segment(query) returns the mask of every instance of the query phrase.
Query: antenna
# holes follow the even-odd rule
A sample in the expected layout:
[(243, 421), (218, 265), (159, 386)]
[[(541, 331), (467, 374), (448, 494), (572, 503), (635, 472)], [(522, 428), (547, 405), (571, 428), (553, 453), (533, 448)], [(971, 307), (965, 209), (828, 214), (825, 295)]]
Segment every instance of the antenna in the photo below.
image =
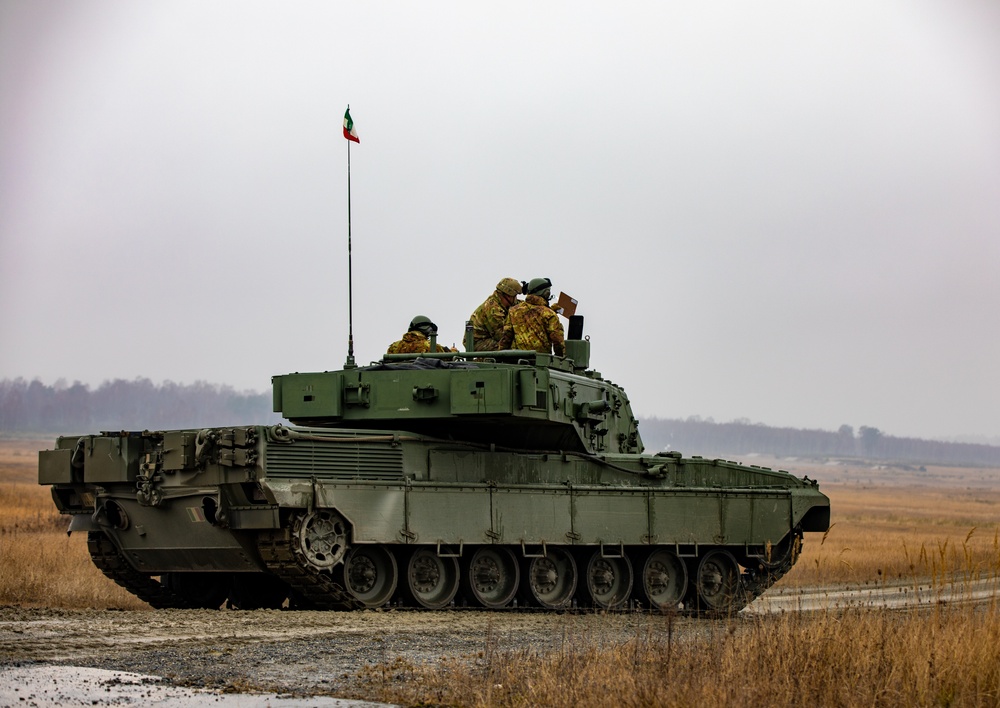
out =
[(344, 369), (356, 367), (354, 355), (353, 332), (353, 296), (352, 273), (352, 254), (351, 231), (351, 214), (350, 147), (350, 141), (348, 141), (348, 249), (348, 278), (349, 326), (348, 353)]
[(351, 220), (351, 183), (350, 150), (351, 142), (360, 142), (357, 134), (354, 130), (353, 121), (350, 116), (348, 104), (344, 119), (344, 137), (348, 140), (347, 161), (348, 172), (347, 177), (348, 207), (348, 282), (349, 322), (348, 354), (344, 367), (346, 369), (356, 368), (353, 340), (353, 298), (352, 265)]

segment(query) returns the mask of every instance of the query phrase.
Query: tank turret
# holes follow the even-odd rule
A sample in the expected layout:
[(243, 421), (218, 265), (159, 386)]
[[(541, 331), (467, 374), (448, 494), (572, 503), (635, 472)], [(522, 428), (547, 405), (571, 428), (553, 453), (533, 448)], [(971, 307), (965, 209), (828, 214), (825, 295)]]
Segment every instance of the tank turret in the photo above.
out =
[(298, 373), (272, 377), (274, 409), (296, 425), (339, 428), (368, 428), (409, 431), (450, 440), (459, 440), (522, 451), (565, 451), (583, 453), (641, 453), (643, 449), (636, 420), (624, 390), (588, 368), (590, 341), (582, 338), (582, 325), (571, 328), (566, 357), (557, 357), (532, 351), (456, 352), (429, 354), (390, 354), (371, 366), (317, 373)]

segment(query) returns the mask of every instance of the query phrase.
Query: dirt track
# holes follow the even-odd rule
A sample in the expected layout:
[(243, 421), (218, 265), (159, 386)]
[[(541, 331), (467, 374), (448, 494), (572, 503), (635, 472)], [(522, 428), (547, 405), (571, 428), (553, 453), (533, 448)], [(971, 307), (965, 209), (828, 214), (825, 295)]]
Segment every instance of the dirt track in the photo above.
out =
[[(371, 693), (372, 683), (393, 680), (392, 672), (377, 667), (435, 663), (444, 658), (476, 662), (491, 654), (528, 648), (542, 650), (587, 644), (618, 644), (635, 637), (672, 633), (675, 639), (720, 629), (716, 621), (638, 613), (619, 614), (445, 611), (441, 612), (389, 611), (331, 612), (169, 610), (140, 611), (53, 610), (0, 607), (0, 667), (35, 663), (77, 666), (163, 676), (178, 685), (232, 690), (319, 695), (357, 696)], [(942, 602), (983, 602), (1000, 594), (996, 577), (951, 588), (904, 585), (861, 588), (831, 588), (794, 592), (771, 591), (741, 614), (862, 607), (923, 608)]]
[[(312, 696), (372, 697), (381, 682), (391, 682), (410, 665), (435, 664), (444, 659), (479, 662), (496, 653), (527, 649), (544, 650), (591, 645), (615, 645), (636, 637), (656, 637), (671, 632), (675, 640), (726, 628), (718, 621), (640, 613), (621, 614), (445, 611), (441, 612), (389, 611), (332, 612), (168, 610), (150, 611), (66, 610), (0, 607), (0, 668), (33, 664), (85, 667), (159, 676), (176, 685), (236, 692), (258, 692)], [(927, 608), (939, 603), (988, 602), (1000, 594), (1000, 581), (992, 577), (937, 586), (885, 585), (861, 588), (815, 588), (803, 591), (767, 593), (740, 615), (852, 607)]]
[[(647, 632), (667, 632), (666, 617), (641, 614), (602, 615), (584, 614), (368, 611), (362, 612), (212, 611), (190, 610), (133, 611), (74, 611), (0, 607), (0, 666), (28, 662), (81, 666), (164, 676), (178, 685), (316, 695), (358, 695), (373, 681), (382, 680), (382, 674), (362, 671), (376, 664), (435, 662), (443, 657), (476, 661), (488, 653), (525, 648), (546, 649), (586, 639), (603, 643), (620, 642)], [(674, 620), (673, 632), (694, 631), (705, 623), (684, 618)]]

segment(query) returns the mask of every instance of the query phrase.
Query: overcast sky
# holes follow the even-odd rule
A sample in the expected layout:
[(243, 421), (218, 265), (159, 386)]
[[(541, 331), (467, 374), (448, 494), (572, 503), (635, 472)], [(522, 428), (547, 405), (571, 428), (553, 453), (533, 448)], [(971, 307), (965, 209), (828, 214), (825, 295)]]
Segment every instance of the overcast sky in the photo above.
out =
[(0, 0), (0, 377), (98, 384), (113, 377), (215, 383), (267, 391), (271, 374), (341, 368), (347, 352), (347, 145), (340, 126), (348, 102), (362, 143), (351, 148), (355, 351), (362, 363), (376, 359), (418, 313), (437, 321), (445, 344), (461, 343), (463, 323), (501, 277), (546, 277), (578, 300), (592, 343), (592, 366), (627, 390), (639, 416), (710, 418), (827, 429), (867, 425), (901, 436), (1000, 435), (1000, 5), (994, 0), (851, 0), (804, 2), (172, 2)]

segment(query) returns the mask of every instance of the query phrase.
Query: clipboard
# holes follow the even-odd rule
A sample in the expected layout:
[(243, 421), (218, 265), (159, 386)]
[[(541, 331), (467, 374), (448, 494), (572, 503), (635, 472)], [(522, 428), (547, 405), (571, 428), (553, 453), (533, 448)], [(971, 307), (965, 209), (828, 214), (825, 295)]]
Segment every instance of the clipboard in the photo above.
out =
[(575, 314), (578, 304), (578, 300), (575, 299), (563, 292), (560, 292), (558, 299), (553, 308), (557, 311), (558, 314), (568, 319)]

